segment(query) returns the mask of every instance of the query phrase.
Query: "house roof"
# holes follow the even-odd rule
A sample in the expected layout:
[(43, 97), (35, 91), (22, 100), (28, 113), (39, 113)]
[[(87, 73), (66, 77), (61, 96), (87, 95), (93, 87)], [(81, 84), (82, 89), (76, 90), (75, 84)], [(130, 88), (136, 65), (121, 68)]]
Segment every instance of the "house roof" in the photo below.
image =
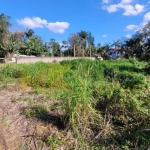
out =
[(120, 48), (111, 48), (107, 51), (111, 50), (118, 51), (122, 49)]

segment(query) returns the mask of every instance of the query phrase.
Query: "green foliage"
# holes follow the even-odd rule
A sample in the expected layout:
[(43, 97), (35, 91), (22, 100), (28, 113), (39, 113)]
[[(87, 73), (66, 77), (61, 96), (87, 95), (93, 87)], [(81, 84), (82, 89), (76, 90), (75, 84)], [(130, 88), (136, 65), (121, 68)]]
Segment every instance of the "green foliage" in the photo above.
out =
[[(85, 130), (84, 132), (86, 133), (86, 129), (90, 128), (91, 124), (91, 121), (93, 124), (100, 123), (101, 121), (101, 117), (94, 109), (95, 102), (94, 101), (92, 95), (92, 88), (91, 90), (92, 81), (90, 77), (90, 72), (92, 68), (90, 68), (86, 69), (84, 65), (80, 64), (77, 69), (77, 70), (69, 70), (65, 76), (65, 80), (68, 84), (69, 85), (69, 89), (67, 91), (63, 91), (63, 93), (61, 93), (60, 97), (63, 101), (62, 100), (62, 105), (65, 112), (63, 120), (66, 121), (66, 120), (69, 121), (64, 123), (68, 124), (77, 135), (79, 132), (79, 130)], [(79, 124), (80, 126), (80, 127), (78, 126)]]
[(5, 77), (18, 78), (21, 76), (21, 70), (19, 69), (19, 65), (15, 64), (8, 64), (2, 67), (1, 68), (0, 70), (1, 74), (5, 76)]
[(139, 88), (143, 87), (147, 85), (146, 78), (145, 76), (139, 73), (140, 74), (138, 74), (134, 72), (129, 72), (125, 71), (123, 72), (119, 72), (116, 76), (117, 81), (119, 81), (122, 87), (127, 88)]
[[(101, 140), (100, 145), (104, 145), (105, 149), (110, 149), (113, 147), (124, 149), (130, 149), (134, 148), (137, 142), (139, 149), (145, 148), (149, 143), (149, 131), (145, 131), (144, 129), (149, 128), (150, 124), (149, 123), (150, 116), (149, 115), (149, 100), (144, 101), (146, 95), (146, 99), (149, 99), (149, 93), (147, 96), (148, 90), (149, 92), (147, 81), (146, 83), (146, 78), (143, 74), (142, 67), (145, 67), (145, 63), (141, 63), (137, 62), (136, 64), (130, 61), (123, 60), (119, 61), (107, 61), (103, 62), (95, 61), (94, 62), (87, 60), (75, 60), (68, 62), (71, 66), (71, 70), (66, 74), (65, 81), (69, 84), (71, 88), (70, 92), (63, 94), (67, 97), (63, 98), (68, 100), (62, 103), (66, 106), (65, 110), (69, 110), (67, 114), (76, 114), (76, 117), (72, 118), (82, 118), (82, 115), (79, 110), (80, 106), (84, 108), (83, 104), (85, 98), (87, 103), (86, 108), (89, 103), (88, 98), (92, 103), (91, 108), (95, 108), (97, 110), (94, 112), (100, 112), (101, 116), (104, 116), (104, 127), (102, 122), (100, 127), (104, 128), (106, 127), (106, 123), (110, 121), (110, 129), (101, 130), (106, 134), (102, 134), (99, 138)], [(68, 61), (64, 61), (60, 63), (65, 66)], [(98, 126), (94, 126), (93, 130), (99, 130)], [(85, 88), (87, 92), (84, 96), (85, 90)], [(88, 86), (84, 84), (86, 81)], [(90, 126), (86, 126), (86, 128), (90, 128)], [(88, 79), (86, 77), (88, 73)], [(90, 109), (88, 109), (91, 115)], [(84, 123), (86, 122), (84, 117)], [(78, 124), (75, 121), (74, 124)], [(78, 96), (76, 94), (79, 92)], [(82, 99), (80, 102), (80, 98)], [(88, 111), (86, 114), (88, 115)], [(96, 119), (97, 115), (94, 119)]]
[(48, 112), (44, 107), (40, 106), (33, 106), (29, 107), (25, 107), (23, 110), (23, 112), (27, 118), (35, 117), (42, 120), (46, 120), (48, 115)]
[[(150, 103), (149, 84), (146, 80), (148, 72), (145, 68), (146, 63), (135, 60), (125, 60), (125, 59), (106, 61), (95, 61), (83, 59), (78, 60), (64, 61), (60, 63), (51, 63), (51, 64), (40, 62), (33, 64), (8, 64), (0, 68), (0, 76), (2, 77), (18, 79), (21, 84), (25, 84), (36, 89), (40, 88), (44, 89), (48, 89), (49, 96), (53, 99), (57, 99), (57, 102), (51, 104), (50, 109), (52, 111), (61, 110), (61, 118), (66, 128), (72, 131), (72, 136), (78, 140), (77, 147), (80, 148), (80, 144), (85, 145), (86, 149), (104, 149), (108, 150), (113, 148), (118, 149), (135, 149), (136, 146), (139, 149), (145, 149), (150, 144), (149, 140), (150, 134), (149, 130), (150, 124)], [(24, 114), (28, 117), (36, 117), (42, 120), (47, 120), (48, 112), (42, 105), (36, 105), (34, 106), (26, 107), (24, 110)], [(57, 137), (53, 136), (54, 137), (46, 137), (45, 142), (55, 148), (56, 148), (67, 141), (63, 140), (59, 143)]]

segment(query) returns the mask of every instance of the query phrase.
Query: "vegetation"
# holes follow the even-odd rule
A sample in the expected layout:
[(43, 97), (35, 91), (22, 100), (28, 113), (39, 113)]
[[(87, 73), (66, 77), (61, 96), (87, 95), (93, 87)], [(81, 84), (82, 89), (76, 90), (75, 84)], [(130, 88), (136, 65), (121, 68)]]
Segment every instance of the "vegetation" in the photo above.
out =
[[(8, 31), (10, 26), (11, 28), (10, 17), (2, 13), (0, 16), (0, 57), (4, 57), (11, 58), (14, 53), (39, 56), (43, 55), (50, 56), (79, 56), (83, 57), (88, 56), (92, 56), (96, 53), (100, 54), (106, 61), (95, 61), (83, 59), (68, 61), (63, 61), (59, 63), (46, 63), (40, 62), (33, 64), (6, 64), (0, 66), (0, 84), (5, 85), (11, 82), (17, 82), (19, 87), (25, 90), (26, 88), (30, 87), (31, 91), (30, 92), (38, 95), (42, 94), (42, 98), (35, 99), (30, 97), (17, 99), (13, 98), (11, 102), (24, 101), (28, 102), (28, 105), (21, 112), (28, 118), (36, 118), (45, 123), (46, 124), (54, 124), (60, 131), (56, 134), (50, 135), (49, 132), (45, 135), (41, 135), (37, 137), (38, 145), (39, 148), (45, 145), (51, 149), (55, 149), (63, 146), (67, 149), (94, 149), (108, 150), (112, 149), (121, 150), (133, 150), (137, 149), (142, 150), (146, 149), (150, 144), (150, 91), (149, 74), (150, 65), (149, 61), (150, 57), (150, 37), (149, 33), (150, 27), (150, 23), (148, 23), (130, 39), (128, 39), (123, 42), (118, 40), (102, 45), (100, 43), (95, 46), (94, 39), (91, 32), (82, 30), (79, 32), (71, 34), (67, 40), (62, 41), (61, 46), (56, 40), (52, 38), (47, 43), (42, 40), (42, 38), (35, 34), (31, 28), (23, 32), (18, 31), (12, 32)], [(113, 47), (120, 50), (124, 58), (113, 60), (106, 60), (109, 59), (106, 51)], [(52, 120), (58, 120), (57, 124), (53, 123)], [(51, 122), (48, 121), (50, 117)]]
[(10, 22), (10, 17), (5, 15), (6, 14), (1, 13), (0, 16), (0, 57), (4, 57), (11, 58), (14, 52), (15, 53), (20, 54), (31, 55), (40, 56), (44, 54), (46, 56), (68, 56), (89, 57), (93, 56), (97, 53), (103, 57), (105, 60), (110, 59), (107, 53), (110, 48), (118, 49), (122, 52), (122, 57), (129, 58), (135, 58), (135, 57), (139, 60), (144, 60), (149, 61), (150, 56), (149, 52), (150, 46), (150, 40), (149, 36), (150, 32), (149, 33), (150, 27), (150, 22), (149, 22), (133, 35), (132, 38), (124, 40), (125, 41), (118, 40), (112, 42), (114, 43), (107, 43), (103, 45), (102, 46), (99, 42), (96, 47), (94, 41), (94, 37), (93, 37), (91, 32), (83, 30), (79, 31), (80, 32), (70, 34), (70, 35), (67, 40), (63, 40), (61, 45), (54, 38), (50, 38), (49, 42), (44, 42), (41, 37), (35, 34), (33, 30), (31, 29), (26, 29), (28, 30), (22, 32), (18, 31), (11, 32), (9, 29), (12, 25)]
[[(128, 150), (137, 149), (142, 150), (147, 148), (150, 144), (149, 137), (150, 139), (150, 104), (149, 83), (147, 80), (149, 76), (147, 63), (138, 61), (133, 59), (126, 60), (126, 59), (102, 61), (81, 59), (80, 60), (62, 61), (60, 64), (56, 63), (48, 64), (40, 62), (33, 64), (7, 64), (0, 67), (1, 84), (4, 83), (3, 79), (8, 82), (14, 80), (19, 82), (20, 87), (26, 87), (30, 86), (34, 90), (45, 95), (45, 98), (41, 98), (36, 101), (30, 98), (20, 99), (18, 100), (24, 100), (29, 102), (28, 106), (24, 108), (23, 113), (28, 117), (35, 117), (45, 122), (48, 120), (50, 114), (55, 114), (55, 118), (59, 118), (61, 127), (59, 133), (52, 136), (42, 136), (38, 138), (39, 144), (38, 146), (45, 144), (52, 149), (65, 145), (65, 149), (102, 149), (106, 150), (113, 149), (119, 149)], [(45, 101), (48, 105), (44, 106)], [(13, 99), (13, 102), (18, 101)], [(65, 136), (69, 134), (70, 132), (70, 136)]]

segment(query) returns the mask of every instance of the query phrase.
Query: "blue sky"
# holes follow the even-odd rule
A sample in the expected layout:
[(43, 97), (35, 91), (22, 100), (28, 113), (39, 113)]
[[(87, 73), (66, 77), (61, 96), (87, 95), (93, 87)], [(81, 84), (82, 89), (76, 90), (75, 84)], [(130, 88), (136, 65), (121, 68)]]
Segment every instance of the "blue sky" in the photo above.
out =
[(91, 32), (95, 39), (95, 44), (99, 43), (103, 44), (107, 43), (111, 43), (119, 39), (130, 38), (134, 34), (136, 30), (140, 28), (147, 23), (150, 19), (150, 0), (30, 0), (26, 0), (22, 1), (18, 0), (0, 0), (0, 13), (4, 13), (6, 15), (11, 16), (11, 20), (10, 20), (13, 25), (11, 29), (13, 31), (19, 30), (20, 31), (26, 31), (27, 28), (31, 28), (34, 30), (35, 34), (41, 36), (45, 42), (49, 42), (50, 38), (53, 38), (60, 43), (64, 40), (68, 40), (69, 34), (76, 33), (82, 30), (89, 31)]

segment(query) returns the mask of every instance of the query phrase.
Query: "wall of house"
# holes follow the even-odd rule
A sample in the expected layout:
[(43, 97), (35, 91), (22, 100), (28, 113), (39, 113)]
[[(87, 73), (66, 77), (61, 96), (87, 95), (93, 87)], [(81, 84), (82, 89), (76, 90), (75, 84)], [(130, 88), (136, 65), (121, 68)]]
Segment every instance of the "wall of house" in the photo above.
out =
[(95, 57), (16, 57), (16, 62), (17, 64), (24, 63), (35, 63), (40, 61), (48, 63), (55, 62), (53, 61), (59, 62), (63, 60), (68, 60), (79, 59), (83, 58), (88, 59), (95, 60)]
[(116, 59), (121, 57), (121, 52), (120, 51), (110, 50), (108, 52), (109, 57), (113, 59)]

